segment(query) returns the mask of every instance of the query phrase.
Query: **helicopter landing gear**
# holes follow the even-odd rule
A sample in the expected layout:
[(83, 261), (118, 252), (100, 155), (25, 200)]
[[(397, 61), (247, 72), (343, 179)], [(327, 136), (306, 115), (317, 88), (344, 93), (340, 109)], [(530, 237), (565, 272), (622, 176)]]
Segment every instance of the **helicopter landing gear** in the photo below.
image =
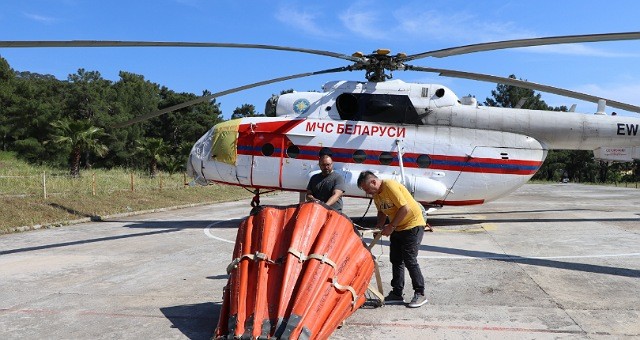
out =
[(260, 192), (260, 189), (255, 189), (251, 192), (254, 194), (253, 199), (252, 197), (250, 204), (252, 208), (250, 213), (253, 214), (259, 210), (260, 204), (260, 195), (263, 194), (269, 193), (275, 191), (275, 190), (266, 191)]
[(255, 208), (259, 206), (260, 204), (260, 194), (259, 189), (255, 189), (253, 193), (254, 193), (254, 197), (252, 199), (250, 204), (252, 208)]

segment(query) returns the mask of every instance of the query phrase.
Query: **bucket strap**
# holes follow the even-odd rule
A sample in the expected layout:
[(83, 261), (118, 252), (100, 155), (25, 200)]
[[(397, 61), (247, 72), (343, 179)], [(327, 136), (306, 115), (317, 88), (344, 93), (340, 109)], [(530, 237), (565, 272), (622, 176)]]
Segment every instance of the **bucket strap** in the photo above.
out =
[(269, 259), (268, 255), (264, 253), (258, 252), (254, 253), (256, 254), (244, 254), (239, 257), (234, 259), (227, 267), (227, 272), (229, 275), (232, 271), (238, 267), (238, 265), (242, 260), (247, 259), (255, 261), (265, 261), (269, 264), (276, 264), (276, 261)]
[(352, 295), (352, 307), (355, 305), (358, 297), (357, 293), (354, 288), (348, 285), (342, 285), (338, 283), (338, 280), (336, 276), (332, 280), (332, 285), (337, 289), (342, 292), (346, 290), (348, 290)]
[[(304, 255), (304, 253), (294, 248), (289, 248), (288, 252), (296, 257), (301, 263), (309, 259), (314, 259), (319, 261), (324, 264), (327, 264), (333, 268), (335, 273), (337, 267), (336, 263), (332, 259), (328, 258), (326, 254), (314, 254)], [(338, 282), (337, 276), (332, 277), (332, 286), (336, 288), (339, 292), (349, 291), (352, 295), (352, 307), (356, 304), (358, 296), (354, 288), (348, 285), (343, 285)]]

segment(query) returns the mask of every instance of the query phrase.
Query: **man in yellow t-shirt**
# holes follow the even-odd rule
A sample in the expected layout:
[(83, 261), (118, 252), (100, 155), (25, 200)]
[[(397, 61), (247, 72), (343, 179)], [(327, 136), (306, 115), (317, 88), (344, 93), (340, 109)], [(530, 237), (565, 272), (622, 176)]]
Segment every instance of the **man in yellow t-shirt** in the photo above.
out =
[[(404, 285), (404, 272), (405, 266), (409, 273), (414, 291), (414, 296), (407, 306), (413, 308), (419, 307), (427, 302), (425, 295), (424, 278), (417, 260), (418, 251), (422, 241), (426, 224), (420, 205), (403, 185), (394, 180), (388, 179), (382, 180), (370, 171), (363, 171), (359, 176), (357, 183), (358, 187), (372, 196), (378, 211), (376, 228), (381, 229), (381, 235), (390, 236), (390, 260), (392, 264), (392, 276), (391, 285), (393, 289), (385, 299), (385, 303), (404, 303), (403, 293)], [(385, 224), (388, 216), (390, 222)]]

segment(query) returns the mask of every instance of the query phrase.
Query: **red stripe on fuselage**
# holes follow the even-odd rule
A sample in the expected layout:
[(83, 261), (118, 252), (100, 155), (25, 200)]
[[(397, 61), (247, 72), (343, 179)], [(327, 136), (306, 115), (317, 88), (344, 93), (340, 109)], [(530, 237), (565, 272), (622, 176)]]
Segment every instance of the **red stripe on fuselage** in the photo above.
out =
[[(462, 156), (430, 155), (431, 163), (428, 168), (434, 170), (442, 170), (481, 173), (488, 173), (522, 175), (534, 175), (541, 165), (542, 161), (484, 158)], [(333, 161), (350, 164), (354, 164), (353, 153), (357, 150), (351, 149), (331, 147)], [(316, 146), (304, 146), (298, 145), (299, 153), (296, 159), (311, 160), (317, 161), (318, 154), (322, 147)], [(248, 141), (239, 141), (238, 154), (257, 156), (263, 156), (261, 148), (257, 145), (253, 145)], [(364, 150), (367, 155), (366, 161), (358, 164), (375, 165), (380, 165), (379, 158), (383, 151), (371, 150)], [(414, 153), (404, 153), (403, 158), (403, 166), (407, 168), (419, 168), (416, 159), (422, 154)], [(261, 138), (262, 143), (271, 143), (276, 147), (284, 148), (283, 141), (276, 135), (269, 134)], [(394, 159), (388, 166), (400, 166), (397, 160), (398, 152), (389, 152)], [(274, 153), (269, 157), (280, 157), (280, 153)]]

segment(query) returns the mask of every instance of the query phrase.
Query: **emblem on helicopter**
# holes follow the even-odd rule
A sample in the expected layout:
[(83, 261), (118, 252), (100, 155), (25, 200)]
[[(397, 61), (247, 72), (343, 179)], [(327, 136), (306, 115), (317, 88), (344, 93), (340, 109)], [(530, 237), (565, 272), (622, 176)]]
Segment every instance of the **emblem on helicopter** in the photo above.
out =
[(295, 113), (299, 115), (304, 113), (308, 110), (310, 106), (310, 102), (306, 99), (305, 98), (301, 98), (301, 99), (296, 100), (293, 105), (293, 109)]

